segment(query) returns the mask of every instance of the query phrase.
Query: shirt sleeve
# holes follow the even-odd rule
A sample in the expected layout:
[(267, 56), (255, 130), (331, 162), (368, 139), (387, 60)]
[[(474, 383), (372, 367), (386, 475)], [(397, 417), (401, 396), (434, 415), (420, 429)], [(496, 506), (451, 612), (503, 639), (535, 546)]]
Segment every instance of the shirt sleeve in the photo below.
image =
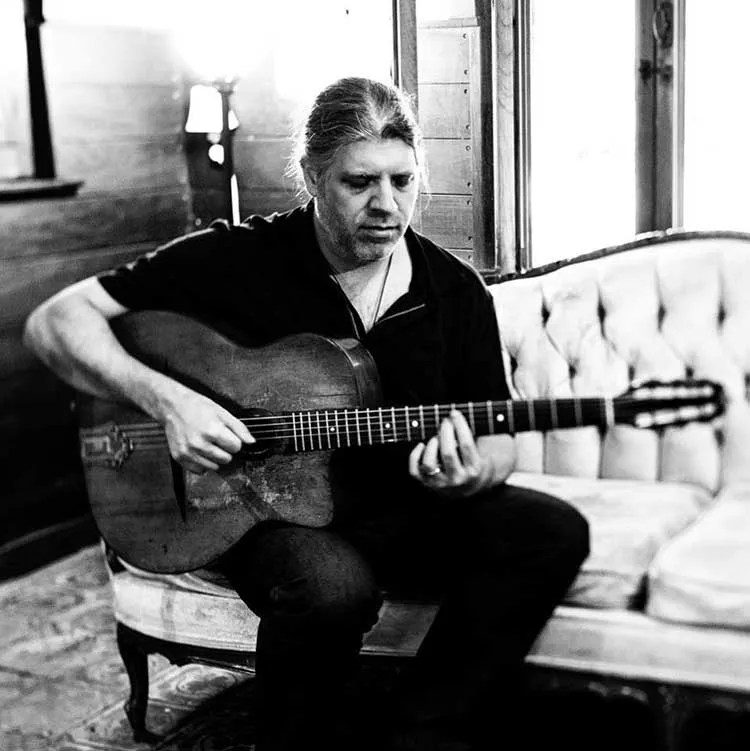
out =
[(170, 310), (183, 313), (196, 312), (200, 310), (206, 290), (216, 290), (215, 284), (220, 277), (222, 262), (222, 254), (217, 230), (207, 229), (184, 236), (166, 244), (132, 262), (99, 274), (97, 278), (104, 288), (117, 302), (131, 310)]

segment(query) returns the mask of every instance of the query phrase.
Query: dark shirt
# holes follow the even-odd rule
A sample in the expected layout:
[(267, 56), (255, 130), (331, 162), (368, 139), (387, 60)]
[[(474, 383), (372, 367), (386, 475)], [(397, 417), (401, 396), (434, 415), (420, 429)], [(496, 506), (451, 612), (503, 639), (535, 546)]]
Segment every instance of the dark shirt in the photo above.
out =
[[(509, 399), (502, 363), (495, 310), (487, 287), (474, 269), (410, 228), (405, 236), (413, 270), (410, 289), (393, 304), (366, 334), (358, 315), (333, 277), (315, 238), (312, 201), (306, 207), (265, 218), (254, 216), (236, 228), (220, 223), (178, 239), (132, 263), (99, 275), (99, 281), (112, 297), (130, 310), (170, 310), (199, 319), (245, 345), (261, 345), (292, 333), (311, 332), (335, 338), (356, 337), (373, 355), (379, 372), (385, 405), (402, 405)], [(385, 446), (367, 455), (406, 474), (408, 446)]]

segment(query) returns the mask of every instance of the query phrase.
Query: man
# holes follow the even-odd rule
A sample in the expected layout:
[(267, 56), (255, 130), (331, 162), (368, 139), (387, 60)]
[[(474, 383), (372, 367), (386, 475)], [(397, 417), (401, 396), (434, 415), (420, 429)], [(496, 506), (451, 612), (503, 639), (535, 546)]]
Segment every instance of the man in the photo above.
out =
[[(496, 743), (504, 734), (503, 710), (514, 694), (525, 654), (575, 576), (588, 551), (588, 530), (582, 516), (560, 500), (504, 484), (515, 462), (513, 438), (504, 434), (475, 438), (464, 415), (454, 410), (433, 436), (413, 446), (339, 450), (332, 467), (350, 499), (327, 529), (310, 529), (280, 522), (258, 524), (217, 563), (250, 608), (260, 615), (256, 678), (261, 689), (258, 749), (349, 748), (408, 749), (474, 749), (492, 731)], [(128, 356), (111, 333), (107, 321), (132, 309), (169, 309), (197, 318), (258, 345), (301, 330), (362, 340), (376, 361), (387, 405), (425, 404), (508, 398), (495, 313), (489, 293), (475, 271), (409, 228), (425, 166), (420, 134), (408, 102), (396, 88), (366, 79), (350, 78), (333, 83), (317, 96), (301, 138), (297, 162), (311, 200), (305, 208), (267, 218), (253, 217), (237, 228), (220, 223), (177, 240), (132, 264), (66, 288), (31, 314), (26, 339), (39, 356), (77, 389), (128, 399), (164, 425), (172, 455), (189, 472), (215, 471), (254, 438), (235, 416), (200, 394)], [(384, 588), (413, 597), (427, 594), (440, 600), (439, 613), (392, 699), (390, 719), (379, 718), (355, 740), (340, 738), (336, 729), (345, 710), (345, 687), (355, 668), (364, 633), (376, 622)]]

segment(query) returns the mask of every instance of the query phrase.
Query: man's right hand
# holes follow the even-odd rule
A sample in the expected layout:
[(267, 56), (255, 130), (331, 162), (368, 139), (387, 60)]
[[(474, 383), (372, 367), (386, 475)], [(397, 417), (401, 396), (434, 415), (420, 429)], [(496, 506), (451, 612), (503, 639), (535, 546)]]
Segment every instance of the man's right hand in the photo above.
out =
[(163, 374), (153, 370), (127, 353), (112, 332), (108, 321), (129, 311), (111, 296), (94, 276), (62, 290), (32, 312), (24, 327), (24, 342), (60, 377), (75, 388), (106, 399), (112, 398), (129, 400), (164, 426), (172, 457), (188, 470), (201, 473), (227, 463), (242, 445), (256, 442), (243, 423), (215, 402)]
[(235, 416), (212, 400), (176, 382), (175, 387), (166, 404), (162, 408), (160, 417), (165, 429), (171, 456), (187, 470), (200, 474), (208, 470), (216, 470), (221, 465), (228, 464), (244, 444), (251, 444), (256, 441), (245, 425)]

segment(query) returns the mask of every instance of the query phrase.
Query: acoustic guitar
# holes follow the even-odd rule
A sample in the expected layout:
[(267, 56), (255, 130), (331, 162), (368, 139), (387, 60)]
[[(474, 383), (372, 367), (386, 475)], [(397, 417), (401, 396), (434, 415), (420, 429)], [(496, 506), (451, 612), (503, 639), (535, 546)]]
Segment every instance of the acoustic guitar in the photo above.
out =
[(142, 569), (160, 573), (190, 571), (212, 562), (260, 521), (277, 518), (312, 527), (329, 525), (333, 516), (334, 479), (330, 470), (331, 455), (336, 449), (430, 439), (453, 407), (462, 411), (476, 435), (566, 428), (591, 425), (605, 427), (620, 423), (649, 428), (715, 418), (724, 410), (721, 386), (704, 380), (641, 384), (614, 398), (604, 397), (516, 400), (383, 407), (376, 365), (368, 351), (355, 339), (336, 340), (313, 334), (292, 335), (260, 348), (243, 347), (209, 327), (179, 314), (152, 311), (128, 314), (112, 322), (115, 334), (128, 352), (150, 366), (217, 400), (245, 423), (258, 442), (240, 452), (230, 464), (201, 475), (182, 470), (169, 455), (167, 440), (159, 424), (128, 404), (82, 395), (77, 399), (81, 454), (91, 510), (101, 535), (122, 559)]

